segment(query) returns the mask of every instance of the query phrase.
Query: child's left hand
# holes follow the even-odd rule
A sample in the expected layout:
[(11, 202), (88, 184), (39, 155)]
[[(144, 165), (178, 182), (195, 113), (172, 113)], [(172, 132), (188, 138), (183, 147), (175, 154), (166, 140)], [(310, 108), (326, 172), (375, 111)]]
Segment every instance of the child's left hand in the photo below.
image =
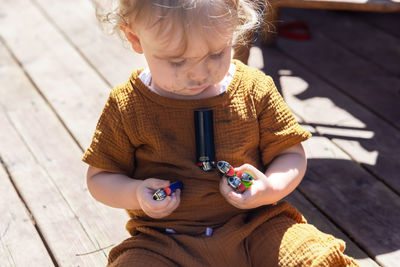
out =
[(237, 168), (234, 168), (235, 172), (248, 172), (254, 177), (253, 184), (242, 193), (238, 193), (234, 191), (232, 187), (228, 185), (226, 176), (221, 179), (219, 188), (221, 193), (230, 204), (240, 209), (250, 209), (254, 208), (271, 203), (266, 203), (266, 196), (268, 189), (268, 182), (267, 178), (264, 173), (260, 172), (257, 168), (249, 164), (245, 164)]

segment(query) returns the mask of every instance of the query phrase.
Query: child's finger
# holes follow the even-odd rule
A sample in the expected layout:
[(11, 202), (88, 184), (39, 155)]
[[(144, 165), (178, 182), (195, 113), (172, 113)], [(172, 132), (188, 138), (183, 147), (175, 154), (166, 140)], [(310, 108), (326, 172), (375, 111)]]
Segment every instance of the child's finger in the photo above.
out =
[(170, 196), (169, 196), (163, 200), (156, 203), (154, 204), (156, 205), (150, 205), (146, 207), (145, 213), (154, 218), (162, 218), (169, 215), (171, 212), (169, 206), (172, 200)]
[(241, 166), (233, 169), (236, 171), (234, 172), (239, 173), (247, 173), (251, 175), (255, 180), (259, 179), (265, 175), (263, 173), (253, 166), (249, 164), (245, 164)]
[(181, 191), (182, 190), (178, 189), (170, 196), (171, 201), (167, 204), (166, 209), (169, 210), (173, 211), (174, 210), (179, 206), (180, 202), (180, 197)]
[(179, 192), (178, 195), (176, 192), (171, 195), (172, 196), (168, 196), (164, 199), (160, 201), (153, 201), (148, 210), (148, 215), (149, 215), (154, 218), (161, 218), (167, 216), (173, 212), (179, 205), (180, 201)]
[(243, 198), (243, 195), (235, 192), (231, 192), (228, 196), (228, 197), (227, 201), (232, 205), (240, 209), (245, 209), (246, 207), (246, 199)]
[(227, 179), (228, 178), (225, 177), (221, 178), (220, 185), (220, 191), (222, 195), (226, 196), (231, 192), (234, 190), (228, 185), (228, 183)]
[(165, 187), (169, 186), (170, 182), (171, 181), (165, 180), (163, 180), (154, 178), (150, 178), (146, 180), (145, 179), (145, 183), (146, 187), (151, 189), (156, 190)]

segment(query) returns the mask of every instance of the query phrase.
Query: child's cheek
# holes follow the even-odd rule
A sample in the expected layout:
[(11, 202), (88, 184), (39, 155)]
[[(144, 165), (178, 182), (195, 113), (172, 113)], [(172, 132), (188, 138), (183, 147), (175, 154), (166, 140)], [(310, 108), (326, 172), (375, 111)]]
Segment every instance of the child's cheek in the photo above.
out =
[(217, 83), (225, 76), (223, 75), (221, 79), (220, 75), (221, 77), (221, 71), (222, 70), (218, 69), (219, 64), (215, 63), (216, 64), (208, 64), (208, 69), (209, 75), (208, 79), (210, 82)]
[(230, 60), (227, 60), (223, 58), (212, 63), (210, 67), (211, 71), (210, 71), (213, 76), (214, 80), (218, 81), (218, 82), (222, 80), (228, 72), (230, 64)]

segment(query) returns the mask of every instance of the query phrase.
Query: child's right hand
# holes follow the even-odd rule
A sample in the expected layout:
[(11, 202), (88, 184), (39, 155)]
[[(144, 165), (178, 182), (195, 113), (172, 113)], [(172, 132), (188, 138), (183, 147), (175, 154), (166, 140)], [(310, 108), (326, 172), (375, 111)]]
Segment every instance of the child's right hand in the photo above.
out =
[(136, 196), (139, 204), (142, 210), (149, 216), (156, 219), (165, 217), (169, 215), (179, 206), (180, 202), (180, 189), (168, 196), (163, 200), (154, 200), (153, 197), (154, 192), (158, 189), (169, 186), (170, 182), (165, 180), (162, 180), (154, 178), (149, 178), (142, 181), (140, 185), (137, 188)]

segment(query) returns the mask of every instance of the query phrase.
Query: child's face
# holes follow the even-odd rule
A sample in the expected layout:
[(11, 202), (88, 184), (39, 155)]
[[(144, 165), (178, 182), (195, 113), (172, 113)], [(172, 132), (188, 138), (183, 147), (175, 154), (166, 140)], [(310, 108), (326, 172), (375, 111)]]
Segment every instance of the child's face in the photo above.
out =
[(173, 37), (168, 38), (167, 42), (158, 36), (152, 30), (143, 30), (137, 35), (141, 52), (144, 54), (152, 75), (152, 87), (162, 95), (169, 97), (187, 99), (196, 99), (208, 97), (218, 94), (220, 83), (227, 73), (231, 62), (231, 46), (232, 32), (227, 28), (223, 34), (210, 31), (208, 36), (201, 34), (190, 34), (187, 43), (187, 48), (182, 55), (181, 33), (175, 32)]

